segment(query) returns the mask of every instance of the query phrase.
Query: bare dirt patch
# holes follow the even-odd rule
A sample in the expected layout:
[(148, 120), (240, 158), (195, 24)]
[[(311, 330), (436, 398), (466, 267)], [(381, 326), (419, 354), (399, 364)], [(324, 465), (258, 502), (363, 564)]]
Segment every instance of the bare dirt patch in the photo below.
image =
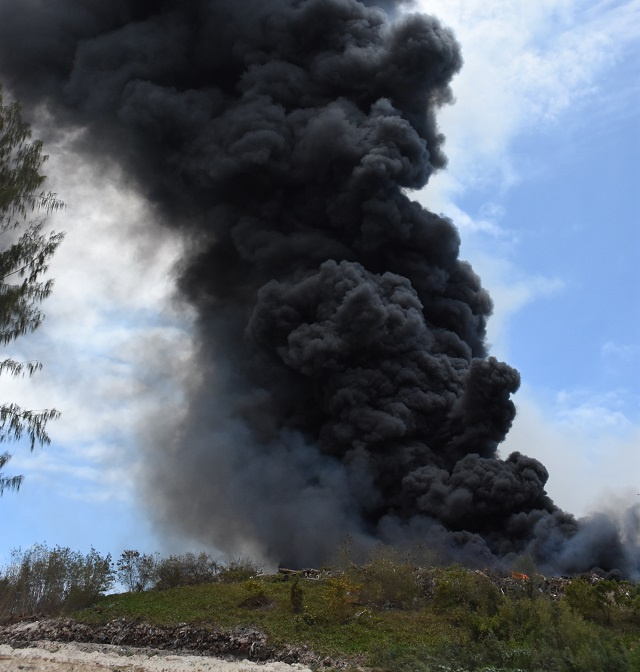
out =
[(27, 648), (14, 648), (9, 644), (0, 645), (0, 669), (4, 672), (310, 672), (309, 668), (299, 664), (290, 664), (279, 662), (258, 663), (247, 660), (227, 660), (206, 656), (200, 656), (141, 648), (68, 642), (64, 643), (44, 641), (34, 642)]

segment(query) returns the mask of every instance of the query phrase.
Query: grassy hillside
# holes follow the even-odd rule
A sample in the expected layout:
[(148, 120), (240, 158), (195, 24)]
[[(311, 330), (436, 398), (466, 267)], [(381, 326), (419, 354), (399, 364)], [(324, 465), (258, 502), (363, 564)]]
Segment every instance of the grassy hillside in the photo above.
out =
[(606, 672), (640, 670), (640, 591), (637, 585), (586, 578), (563, 581), (546, 581), (542, 577), (510, 578), (453, 567), (445, 569), (422, 569), (406, 564), (379, 559), (368, 565), (308, 578), (292, 575), (261, 576), (246, 580), (113, 595), (102, 598), (92, 607), (75, 614), (75, 619), (94, 626), (118, 619), (161, 625), (189, 624), (230, 628), (242, 625), (260, 628), (273, 648), (305, 647), (318, 654), (318, 659), (351, 659), (353, 664), (392, 671), (465, 670), (518, 670), (535, 671), (542, 670)]
[[(631, 582), (606, 580), (595, 575), (569, 579), (543, 578), (531, 566), (526, 574), (503, 575), (459, 567), (437, 568), (384, 548), (364, 566), (342, 561), (337, 569), (264, 575), (251, 561), (234, 561), (221, 565), (202, 553), (161, 559), (125, 550), (115, 572), (111, 559), (92, 551), (84, 557), (67, 549), (38, 547), (17, 556), (0, 577), (0, 619), (8, 623), (45, 616), (67, 616), (66, 620), (46, 621), (25, 630), (19, 625), (0, 627), (0, 640), (16, 645), (40, 638), (103, 642), (160, 648), (190, 648), (215, 654), (231, 653), (258, 659), (273, 658), (304, 662), (326, 670), (335, 667), (400, 672), (456, 671), (597, 672), (640, 671), (640, 586)], [(103, 596), (116, 578), (132, 592)]]

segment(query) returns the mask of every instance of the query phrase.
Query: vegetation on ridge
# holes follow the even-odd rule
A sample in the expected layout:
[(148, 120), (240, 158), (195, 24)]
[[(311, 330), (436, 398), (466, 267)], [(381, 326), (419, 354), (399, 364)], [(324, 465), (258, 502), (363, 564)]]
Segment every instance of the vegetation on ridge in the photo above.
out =
[[(91, 606), (71, 614), (76, 621), (97, 626), (119, 619), (158, 626), (182, 624), (227, 629), (248, 625), (262, 630), (273, 649), (306, 648), (323, 657), (353, 661), (353, 665), (398, 672), (444, 670), (512, 671), (605, 672), (640, 670), (640, 585), (625, 581), (608, 581), (594, 576), (569, 579), (546, 579), (538, 574), (505, 576), (458, 567), (425, 567), (391, 549), (382, 548), (366, 565), (347, 564), (320, 571), (261, 574), (259, 565), (246, 558), (219, 564), (206, 554), (189, 554), (163, 559), (126, 550), (117, 564), (119, 578), (131, 578), (130, 592), (93, 597)], [(57, 560), (58, 571), (66, 562), (77, 568), (65, 576), (98, 576), (111, 562), (93, 551), (86, 557), (65, 550), (40, 547), (38, 553), (14, 554), (14, 569), (7, 568), (0, 579), (0, 601), (5, 619), (34, 614), (6, 613), (10, 595), (25, 594), (30, 580), (40, 586), (54, 580), (55, 570), (44, 578), (47, 551)], [(145, 591), (136, 575), (137, 563), (148, 570), (148, 587)], [(61, 613), (78, 607), (76, 602), (59, 601), (57, 608), (43, 613)], [(14, 578), (22, 576), (19, 591)]]

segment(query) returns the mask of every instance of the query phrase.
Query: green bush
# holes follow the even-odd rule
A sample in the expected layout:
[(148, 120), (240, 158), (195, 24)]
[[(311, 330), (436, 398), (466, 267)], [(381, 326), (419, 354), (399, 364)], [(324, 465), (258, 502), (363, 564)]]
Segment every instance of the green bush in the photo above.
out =
[(452, 669), (438, 663), (432, 652), (430, 652), (424, 647), (411, 647), (395, 645), (380, 647), (373, 655), (372, 661), (376, 668), (387, 671), (400, 672), (430, 672), (433, 670), (438, 670), (438, 672), (447, 672)]
[(418, 567), (412, 563), (410, 559), (401, 557), (398, 553), (389, 547), (380, 546), (374, 554), (369, 563), (359, 568), (352, 568), (349, 573), (352, 580), (360, 584), (360, 599), (362, 603), (380, 607), (386, 607), (407, 608), (417, 603), (421, 593)]
[(330, 578), (327, 582), (327, 609), (329, 620), (340, 624), (345, 623), (350, 619), (354, 612), (354, 606), (359, 600), (359, 594), (362, 586), (353, 582), (349, 577), (343, 574), (339, 576)]
[(298, 614), (304, 612), (303, 597), (303, 590), (300, 584), (299, 576), (296, 576), (293, 581), (290, 591), (290, 606), (292, 612)]
[(438, 571), (435, 578), (434, 597), (433, 601), (435, 610), (441, 612), (454, 611), (467, 613), (476, 612), (490, 616), (497, 613), (504, 599), (498, 588), (483, 574), (474, 572), (458, 566), (453, 566), (447, 569)]
[(246, 596), (240, 604), (240, 606), (252, 608), (264, 607), (272, 605), (273, 603), (266, 594), (264, 584), (257, 579), (253, 578), (246, 581), (243, 584), (244, 591)]
[(582, 616), (583, 618), (605, 624), (610, 623), (614, 589), (609, 581), (601, 581), (592, 586), (583, 579), (573, 579), (565, 589), (564, 596), (572, 611)]
[(263, 566), (250, 557), (241, 555), (227, 561), (225, 564), (220, 567), (217, 578), (220, 581), (224, 583), (241, 583), (254, 577), (263, 572)]
[(221, 570), (220, 564), (207, 554), (202, 551), (200, 554), (188, 553), (158, 560), (156, 568), (156, 578), (154, 587), (159, 590), (164, 590), (180, 586), (195, 585), (210, 583), (216, 580)]
[[(490, 639), (500, 641), (503, 646), (495, 646), (493, 660), (489, 661), (500, 666), (515, 661), (518, 667), (529, 672), (547, 669), (568, 672), (587, 670), (591, 672), (621, 672), (629, 669), (626, 653), (618, 640), (605, 630), (585, 621), (580, 615), (571, 610), (565, 601), (539, 597), (535, 599), (524, 598), (505, 601), (491, 621), (488, 637), (481, 643), (486, 653), (491, 650)], [(516, 656), (513, 652), (527, 650), (526, 656)]]

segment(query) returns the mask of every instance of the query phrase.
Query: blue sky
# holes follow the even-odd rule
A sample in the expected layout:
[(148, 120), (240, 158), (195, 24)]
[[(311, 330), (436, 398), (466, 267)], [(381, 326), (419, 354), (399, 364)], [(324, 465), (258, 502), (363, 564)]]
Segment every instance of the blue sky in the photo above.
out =
[[(494, 298), (495, 312), (488, 331), (493, 354), (519, 369), (523, 383), (515, 398), (519, 414), (501, 453), (519, 450), (540, 459), (551, 472), (547, 490), (559, 505), (577, 514), (636, 502), (640, 488), (640, 223), (640, 3), (567, 0), (520, 1), (424, 0), (417, 4), (453, 28), (461, 44), (466, 65), (452, 84), (457, 102), (439, 115), (450, 166), (414, 197), (431, 209), (449, 215), (460, 228), (463, 257), (469, 259)], [(173, 264), (180, 254), (182, 241), (156, 231), (150, 237), (146, 223), (154, 215), (113, 170), (80, 164), (63, 139), (49, 148), (51, 185), (69, 205), (51, 224), (68, 232), (51, 268), (57, 286), (44, 308), (48, 316), (40, 331), (16, 343), (12, 355), (26, 359), (39, 358), (46, 367), (30, 381), (3, 380), (3, 396), (32, 408), (57, 407), (64, 416), (50, 427), (53, 443), (32, 453), (18, 445), (8, 471), (26, 475), (22, 491), (3, 495), (0, 561), (6, 560), (11, 549), (43, 542), (118, 554), (126, 548), (167, 553), (190, 549), (188, 540), (173, 539), (153, 528), (137, 497), (136, 481), (140, 466), (137, 449), (149, 418), (159, 407), (179, 414), (184, 366), (190, 355), (191, 313), (172, 299)]]

